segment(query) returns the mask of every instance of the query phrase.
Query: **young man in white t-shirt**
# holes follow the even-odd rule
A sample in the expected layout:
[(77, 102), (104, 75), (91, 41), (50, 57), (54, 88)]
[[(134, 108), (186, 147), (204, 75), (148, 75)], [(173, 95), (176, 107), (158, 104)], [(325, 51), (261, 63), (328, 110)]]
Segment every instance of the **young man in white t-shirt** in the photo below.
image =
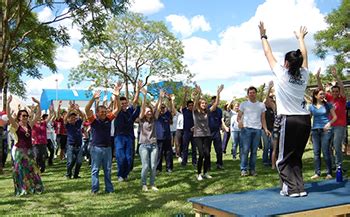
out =
[[(248, 176), (248, 168), (251, 176), (256, 176), (257, 174), (255, 168), (257, 153), (258, 146), (261, 138), (261, 129), (264, 129), (266, 135), (271, 135), (266, 126), (265, 113), (266, 109), (264, 104), (256, 100), (256, 96), (257, 90), (255, 87), (249, 87), (247, 91), (248, 97), (248, 101), (244, 102), (240, 105), (237, 120), (241, 129), (241, 142), (243, 148), (241, 156), (241, 162), (240, 166), (241, 172), (241, 176)], [(248, 165), (248, 156), (249, 152), (251, 152), (249, 162), (249, 168)]]

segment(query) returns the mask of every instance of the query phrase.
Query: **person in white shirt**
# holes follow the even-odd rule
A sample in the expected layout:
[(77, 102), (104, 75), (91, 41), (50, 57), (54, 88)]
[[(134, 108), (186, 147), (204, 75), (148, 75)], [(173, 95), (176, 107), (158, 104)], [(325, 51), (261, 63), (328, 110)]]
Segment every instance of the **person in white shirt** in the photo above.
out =
[[(240, 104), (238, 103), (234, 103), (233, 106), (233, 110), (230, 111), (231, 114), (230, 127), (232, 142), (232, 156), (234, 160), (236, 159), (237, 151), (237, 147), (239, 147), (239, 151), (240, 155), (242, 154), (242, 150), (243, 150), (242, 146), (240, 142), (240, 129), (238, 126), (237, 118)], [(241, 157), (240, 158), (241, 160)]]
[(182, 106), (177, 112), (176, 132), (175, 135), (175, 145), (176, 155), (178, 158), (178, 160), (181, 164), (182, 160), (181, 155), (182, 150), (183, 136), (183, 114), (181, 113), (182, 109)]
[(309, 74), (308, 65), (307, 50), (305, 45), (304, 38), (307, 33), (306, 27), (300, 27), (299, 32), (294, 32), (299, 44), (300, 49), (294, 51), (290, 51), (285, 54), (284, 62), (279, 64), (273, 55), (272, 50), (267, 40), (266, 31), (263, 22), (260, 22), (259, 27), (263, 50), (274, 75), (274, 81), (277, 110), (277, 115), (282, 115), (280, 135), (278, 148), (279, 152), (276, 164), (280, 177), (282, 185), (281, 195), (292, 197), (307, 196), (307, 193), (304, 188), (304, 183), (302, 173), (302, 158), (309, 136), (311, 128), (311, 118), (306, 106), (306, 102), (304, 98), (304, 93), (307, 86)]
[[(266, 126), (265, 113), (266, 109), (264, 103), (257, 101), (256, 97), (257, 89), (254, 87), (249, 87), (247, 91), (248, 97), (248, 101), (243, 102), (240, 106), (237, 118), (237, 120), (241, 129), (241, 136), (242, 150), (240, 150), (241, 163), (240, 166), (241, 172), (241, 176), (248, 176), (248, 168), (251, 176), (256, 176), (257, 174), (255, 168), (257, 155), (257, 151), (261, 138), (262, 128), (265, 132), (267, 136), (271, 134), (268, 130)], [(248, 167), (248, 155), (250, 151), (249, 168)]]

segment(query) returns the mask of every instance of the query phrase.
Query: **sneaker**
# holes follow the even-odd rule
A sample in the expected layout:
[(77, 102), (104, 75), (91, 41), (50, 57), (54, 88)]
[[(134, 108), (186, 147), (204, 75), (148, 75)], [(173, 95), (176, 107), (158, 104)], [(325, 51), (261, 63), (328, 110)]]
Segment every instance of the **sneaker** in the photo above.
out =
[(318, 174), (314, 174), (311, 178), (312, 179), (318, 179), (320, 176)]
[(281, 196), (288, 196), (288, 192), (281, 190), (280, 193)]
[(213, 177), (207, 173), (206, 172), (203, 176), (203, 178), (210, 179)]
[(221, 165), (217, 165), (217, 169), (219, 170), (223, 170), (225, 168)]
[(180, 157), (178, 157), (178, 162), (181, 163), (182, 162), (182, 158)]
[(305, 192), (300, 192), (299, 195), (300, 197), (304, 197), (308, 195), (308, 193), (304, 191)]
[(333, 179), (332, 175), (328, 174), (327, 175), (325, 178), (326, 180)]
[(125, 180), (121, 177), (118, 177), (118, 182), (123, 182)]
[(154, 186), (151, 186), (151, 189), (156, 192), (160, 190), (156, 187)]
[(172, 170), (171, 169), (167, 169), (167, 173), (172, 173)]
[(142, 187), (142, 191), (143, 191), (147, 192), (148, 190), (148, 189), (147, 185), (143, 185)]
[(257, 176), (258, 174), (257, 175), (256, 171), (250, 171), (250, 175), (253, 176)]
[(244, 177), (248, 176), (248, 175), (247, 171), (243, 170), (241, 172), (241, 176)]
[(198, 181), (202, 181), (203, 179), (202, 175), (200, 173), (198, 176), (197, 174), (197, 179)]
[(295, 193), (288, 195), (289, 197), (293, 198), (300, 197), (300, 193)]
[(76, 176), (72, 177), (75, 179), (80, 179), (82, 177), (78, 175)]

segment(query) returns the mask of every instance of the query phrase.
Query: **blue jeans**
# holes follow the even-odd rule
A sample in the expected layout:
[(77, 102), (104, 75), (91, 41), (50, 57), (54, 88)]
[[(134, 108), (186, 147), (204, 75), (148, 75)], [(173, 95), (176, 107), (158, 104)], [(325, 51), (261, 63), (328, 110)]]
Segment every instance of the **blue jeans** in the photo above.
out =
[(114, 191), (113, 185), (111, 181), (111, 177), (112, 157), (112, 152), (111, 147), (102, 147), (92, 146), (90, 152), (91, 158), (91, 162), (92, 184), (92, 192), (98, 192), (99, 190), (99, 170), (101, 166), (102, 166), (104, 173), (105, 190), (108, 194), (109, 193)]
[(69, 177), (73, 176), (72, 175), (72, 170), (75, 165), (74, 177), (78, 177), (83, 158), (83, 148), (80, 146), (74, 147), (73, 145), (67, 144), (66, 148), (67, 160), (67, 172), (66, 176)]
[(232, 154), (234, 159), (236, 159), (237, 151), (237, 147), (239, 147), (240, 157), (241, 159), (242, 149), (243, 151), (242, 145), (240, 141), (241, 140), (240, 135), (241, 135), (241, 131), (231, 131), (232, 143)]
[(343, 158), (342, 147), (342, 143), (344, 135), (345, 135), (346, 127), (340, 126), (336, 126), (332, 127), (332, 145), (335, 150), (335, 164), (337, 167), (342, 165)]
[(332, 173), (332, 165), (330, 153), (330, 144), (331, 130), (324, 131), (323, 129), (313, 129), (311, 133), (312, 133), (313, 148), (314, 156), (314, 160), (315, 174), (320, 175), (321, 175), (321, 149), (322, 151), (323, 157), (326, 163), (327, 170), (327, 174), (331, 175)]
[(243, 152), (241, 156), (241, 160), (240, 169), (246, 171), (247, 171), (248, 161), (248, 155), (250, 151), (249, 170), (251, 171), (255, 171), (256, 160), (257, 156), (257, 150), (260, 142), (261, 136), (261, 129), (246, 128), (242, 128), (241, 131), (241, 141), (243, 149)]
[(133, 151), (133, 147), (132, 143), (134, 142), (133, 138), (127, 135), (117, 135), (114, 140), (115, 149), (116, 157), (118, 168), (117, 175), (118, 177), (127, 178), (128, 175), (131, 170), (132, 160)]
[(264, 131), (262, 130), (263, 148), (263, 153), (262, 160), (264, 165), (271, 165), (272, 161), (271, 162), (272, 150), (272, 136), (268, 137)]
[(151, 173), (150, 181), (150, 185), (153, 186), (155, 181), (156, 171), (158, 159), (158, 149), (157, 144), (141, 144), (139, 148), (139, 153), (141, 160), (142, 165), (141, 176), (141, 181), (142, 185), (146, 185), (147, 183), (147, 175), (149, 169)]

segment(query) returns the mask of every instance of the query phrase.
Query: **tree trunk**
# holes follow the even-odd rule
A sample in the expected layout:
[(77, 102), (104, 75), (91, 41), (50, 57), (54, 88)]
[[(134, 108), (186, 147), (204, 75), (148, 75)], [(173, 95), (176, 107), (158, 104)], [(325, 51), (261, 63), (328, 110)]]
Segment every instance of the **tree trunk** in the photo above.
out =
[[(4, 74), (3, 69), (3, 18), (4, 12), (3, 14), (3, 9), (2, 4), (3, 6), (4, 2), (5, 1), (1, 0), (0, 7), (1, 7), (0, 14), (0, 75), (2, 75)], [(1, 79), (0, 80), (0, 100), (3, 104), (2, 109), (3, 107), (3, 111), (6, 111), (6, 104), (5, 99), (6, 99), (3, 95), (3, 89)]]
[(129, 96), (128, 83), (128, 79), (126, 78), (124, 79), (125, 85), (125, 96), (129, 101)]

